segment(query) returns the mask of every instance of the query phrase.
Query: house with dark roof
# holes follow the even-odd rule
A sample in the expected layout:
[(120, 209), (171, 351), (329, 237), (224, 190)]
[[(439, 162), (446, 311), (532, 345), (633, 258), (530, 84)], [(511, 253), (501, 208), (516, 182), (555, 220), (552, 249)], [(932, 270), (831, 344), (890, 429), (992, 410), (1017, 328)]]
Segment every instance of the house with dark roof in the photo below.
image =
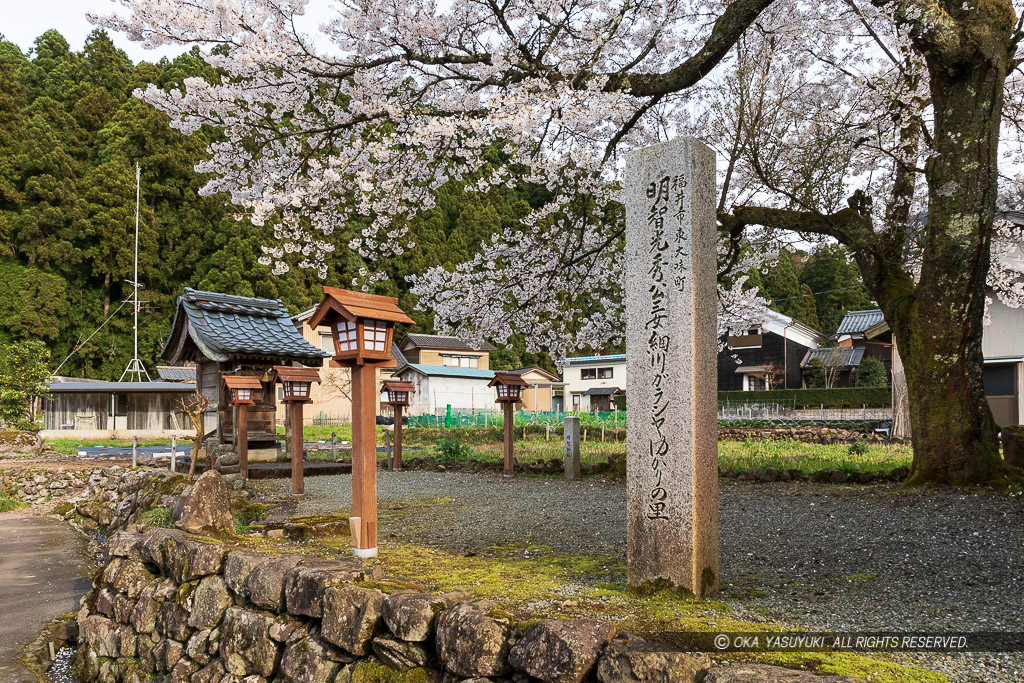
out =
[(457, 337), (415, 333), (408, 333), (399, 346), (408, 363), (487, 370), (490, 366), (489, 361), (490, 352), (495, 350), (494, 346), (482, 340), (466, 340)]
[(202, 419), (206, 432), (216, 430), (222, 442), (233, 442), (233, 411), (222, 378), (225, 374), (259, 376), (264, 388), (255, 404), (248, 409), (249, 458), (254, 461), (276, 457), (276, 390), (272, 368), (276, 365), (320, 366), (329, 353), (307, 341), (297, 330), (288, 311), (281, 301), (237, 296), (186, 288), (178, 299), (170, 334), (160, 356), (174, 366), (194, 362), (196, 369), (196, 388), (210, 401)]
[(408, 415), (443, 415), (450, 405), (452, 412), (469, 412), (492, 411), (496, 409), (496, 391), (488, 385), (495, 373), (487, 369), (457, 367), (409, 363), (395, 373), (395, 378), (413, 383), (414, 389), (410, 397)]
[(886, 369), (888, 379), (891, 386), (893, 366), (893, 337), (880, 309), (848, 311), (844, 316), (833, 338), (836, 347), (847, 349), (860, 349), (864, 353), (843, 356), (842, 360), (847, 360), (853, 364), (845, 368), (840, 382), (835, 385), (841, 387), (856, 386), (858, 368), (863, 358), (873, 358), (882, 362)]
[(823, 369), (829, 377), (825, 382), (833, 387), (857, 387), (859, 367), (865, 355), (865, 348), (843, 347), (821, 347), (807, 352), (801, 364), (801, 369), (806, 377), (817, 371), (815, 367)]
[(747, 391), (801, 388), (803, 380), (801, 362), (809, 351), (817, 348), (826, 338), (816, 330), (784, 314), (769, 310), (765, 314), (761, 323), (742, 329), (732, 330), (723, 338), (717, 361), (718, 391)]

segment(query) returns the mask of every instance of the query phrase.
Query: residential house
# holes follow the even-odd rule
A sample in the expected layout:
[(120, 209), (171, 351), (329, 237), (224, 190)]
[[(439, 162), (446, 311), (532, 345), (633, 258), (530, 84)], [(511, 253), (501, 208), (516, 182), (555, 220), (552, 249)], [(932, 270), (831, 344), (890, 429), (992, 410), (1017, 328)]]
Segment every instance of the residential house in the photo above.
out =
[(234, 439), (234, 412), (222, 377), (227, 374), (256, 376), (261, 380), (264, 389), (247, 411), (250, 460), (256, 461), (276, 458), (276, 388), (274, 384), (273, 367), (277, 365), (308, 365), (319, 367), (330, 353), (306, 340), (295, 327), (282, 301), (235, 296), (186, 288), (178, 300), (170, 335), (160, 355), (172, 364), (194, 363), (196, 367), (196, 389), (209, 399), (203, 418), (204, 431), (216, 430), (221, 441), (231, 443)]
[[(1001, 426), (1024, 423), (1024, 401), (1021, 396), (1024, 385), (1024, 309), (1007, 307), (993, 295), (988, 311), (989, 322), (984, 328), (982, 343), (985, 391), (997, 424)], [(891, 378), (893, 365), (900, 365), (897, 349), (890, 329), (879, 311), (851, 311), (844, 318), (837, 333), (839, 348), (862, 352), (851, 364), (851, 369), (865, 357), (876, 357), (885, 364)], [(849, 380), (835, 384), (837, 386), (850, 386)]]
[(453, 412), (471, 413), (481, 411), (492, 411), (496, 409), (496, 392), (488, 384), (494, 376), (493, 372), (487, 369), (409, 363), (397, 371), (394, 376), (399, 379), (411, 382), (414, 386), (407, 415), (444, 415), (449, 406)]
[(626, 369), (627, 363), (625, 354), (572, 357), (562, 360), (564, 404), (563, 409), (570, 411), (579, 411), (588, 412), (624, 409), (626, 385)]
[(732, 330), (723, 340), (724, 346), (718, 355), (718, 389), (722, 391), (747, 391), (796, 388), (802, 388), (801, 362), (809, 351), (816, 349), (824, 341), (825, 337), (812, 328), (786, 315), (768, 310), (762, 323), (743, 330)]
[(563, 411), (562, 392), (563, 384), (557, 376), (541, 368), (534, 366), (512, 370), (507, 372), (519, 375), (527, 384), (522, 393), (522, 399), (517, 409), (533, 412)]
[(486, 370), (490, 369), (489, 355), (496, 348), (484, 341), (467, 341), (456, 337), (414, 333), (409, 333), (398, 347), (408, 363), (414, 364)]
[(890, 382), (892, 376), (893, 350), (892, 335), (880, 309), (847, 312), (840, 324), (835, 335), (836, 346), (843, 348), (864, 348), (863, 358), (874, 358), (884, 363)]
[(808, 351), (801, 363), (801, 369), (804, 374), (806, 384), (810, 375), (816, 371), (815, 358), (821, 361), (819, 368), (825, 375), (822, 379), (826, 385), (838, 388), (857, 386), (859, 368), (867, 350), (863, 348), (848, 347), (821, 347)]

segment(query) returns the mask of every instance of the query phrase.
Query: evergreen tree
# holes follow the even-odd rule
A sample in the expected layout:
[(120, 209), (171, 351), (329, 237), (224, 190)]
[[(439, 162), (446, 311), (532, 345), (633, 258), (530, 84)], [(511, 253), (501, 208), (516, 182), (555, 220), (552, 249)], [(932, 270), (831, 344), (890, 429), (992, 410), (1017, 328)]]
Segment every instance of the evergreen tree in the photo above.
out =
[(847, 311), (871, 309), (876, 307), (863, 285), (858, 266), (850, 260), (848, 250), (838, 245), (823, 245), (814, 250), (808, 257), (800, 276), (800, 282), (808, 286), (814, 294), (821, 331), (827, 335), (833, 335)]

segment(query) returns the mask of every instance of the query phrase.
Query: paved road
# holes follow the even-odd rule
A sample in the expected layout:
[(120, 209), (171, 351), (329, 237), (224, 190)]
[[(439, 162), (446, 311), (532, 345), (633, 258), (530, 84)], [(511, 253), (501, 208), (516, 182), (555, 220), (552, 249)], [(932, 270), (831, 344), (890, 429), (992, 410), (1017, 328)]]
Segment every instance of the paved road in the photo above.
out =
[(32, 516), (21, 511), (0, 514), (0, 682), (23, 683), (38, 680), (21, 666), (23, 648), (35, 639), (44, 625), (52, 619), (77, 609), (79, 600), (90, 588), (90, 582), (85, 576), (89, 569), (84, 539), (67, 526), (53, 519)]

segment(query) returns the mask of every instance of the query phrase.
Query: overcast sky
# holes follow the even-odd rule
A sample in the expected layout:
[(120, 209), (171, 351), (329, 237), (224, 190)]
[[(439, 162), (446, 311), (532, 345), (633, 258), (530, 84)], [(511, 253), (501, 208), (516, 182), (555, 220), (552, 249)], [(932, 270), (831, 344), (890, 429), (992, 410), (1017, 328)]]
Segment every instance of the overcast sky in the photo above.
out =
[[(0, 34), (26, 51), (32, 47), (36, 38), (50, 28), (57, 29), (69, 42), (72, 50), (78, 51), (82, 49), (86, 36), (94, 27), (85, 17), (86, 13), (106, 14), (124, 8), (110, 0), (0, 0)], [(146, 50), (119, 34), (111, 34), (114, 43), (126, 52), (135, 63), (141, 60), (155, 61), (164, 56), (174, 56), (188, 49), (182, 46), (170, 46), (155, 50)], [(311, 0), (302, 30), (312, 33), (332, 16), (328, 0)]]

